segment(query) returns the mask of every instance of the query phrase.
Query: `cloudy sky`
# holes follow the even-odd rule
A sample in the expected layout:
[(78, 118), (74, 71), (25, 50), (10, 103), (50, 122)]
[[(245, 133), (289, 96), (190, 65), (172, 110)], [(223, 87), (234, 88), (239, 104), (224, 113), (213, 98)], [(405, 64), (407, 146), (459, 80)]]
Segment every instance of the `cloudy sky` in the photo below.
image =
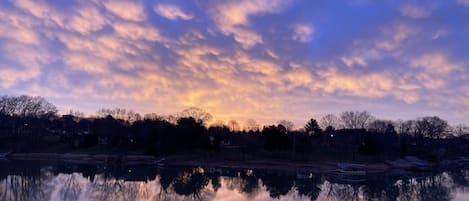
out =
[(250, 117), (264, 123), (274, 123), (281, 119), (289, 119), (300, 125), (311, 117), (318, 118), (327, 113), (339, 113), (345, 110), (367, 110), (378, 117), (386, 119), (409, 119), (421, 116), (437, 115), (454, 123), (469, 122), (469, 0), (428, 1), (364, 0), (331, 1), (327, 0), (196, 0), (192, 1), (182, 0), (161, 1), (147, 0), (74, 0), (0, 0), (0, 94), (16, 95), (23, 94), (42, 96), (58, 106), (63, 113), (72, 108), (93, 115), (98, 108), (124, 107), (143, 113), (171, 114), (191, 106), (197, 106), (213, 114), (216, 119), (243, 121)]

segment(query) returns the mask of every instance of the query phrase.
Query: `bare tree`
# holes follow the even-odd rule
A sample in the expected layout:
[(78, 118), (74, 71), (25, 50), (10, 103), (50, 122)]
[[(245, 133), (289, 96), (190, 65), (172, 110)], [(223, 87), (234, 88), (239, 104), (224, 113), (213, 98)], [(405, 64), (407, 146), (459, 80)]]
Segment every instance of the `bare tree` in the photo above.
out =
[(206, 123), (210, 120), (212, 119), (212, 115), (209, 113), (200, 108), (195, 107), (191, 107), (182, 111), (180, 115), (182, 117), (192, 117), (198, 121), (202, 123)]
[(119, 108), (109, 109), (104, 108), (100, 109), (96, 112), (97, 116), (102, 118), (108, 116), (112, 116), (113, 118), (123, 120), (129, 122), (134, 122), (142, 119), (141, 115), (140, 114), (135, 112), (132, 110), (128, 110), (124, 108)]
[(398, 134), (404, 135), (405, 134), (409, 135), (416, 136), (417, 132), (416, 127), (416, 121), (414, 120), (409, 120), (405, 121), (401, 120), (398, 120), (396, 123), (396, 130)]
[(468, 126), (465, 124), (460, 124), (456, 125), (453, 129), (453, 131), (454, 135), (458, 136), (462, 136), (468, 134), (469, 134), (469, 126)]
[(388, 120), (378, 120), (380, 119), (376, 120), (370, 121), (367, 126), (368, 130), (371, 131), (379, 133), (384, 133), (391, 132), (390, 129), (394, 130), (395, 132), (395, 127), (393, 122)]
[(260, 125), (253, 119), (247, 119), (245, 123), (245, 129), (249, 131), (259, 131), (260, 129)]
[(44, 117), (48, 118), (57, 116), (58, 109), (52, 104), (47, 101), (41, 97), (32, 97), (24, 95), (23, 96), (15, 97), (4, 96), (0, 98), (0, 113), (6, 115), (14, 116), (31, 117), (37, 117), (39, 118)]
[(85, 116), (85, 114), (84, 113), (77, 110), (76, 111), (72, 110), (70, 110), (68, 114), (78, 118), (84, 118)]
[(427, 117), (419, 118), (416, 122), (416, 133), (425, 137), (434, 138), (438, 138), (442, 137), (446, 130), (448, 126), (447, 121), (443, 120), (436, 116), (432, 116), (434, 117)]
[(146, 120), (161, 120), (165, 118), (163, 116), (156, 113), (147, 113), (149, 114), (144, 114), (144, 115), (143, 119)]
[(240, 127), (238, 122), (235, 120), (230, 120), (228, 123), (228, 125), (232, 132), (233, 131), (239, 131)]
[(96, 115), (99, 117), (114, 116), (112, 117), (116, 118), (115, 111), (112, 109), (103, 108), (99, 109), (96, 113)]
[(324, 116), (323, 116), (320, 121), (319, 123), (321, 127), (321, 128), (326, 129), (327, 127), (331, 127), (334, 128), (334, 129), (339, 127), (339, 118), (336, 116), (332, 114), (328, 114)]
[(281, 120), (277, 122), (279, 123), (277, 124), (279, 124), (285, 127), (287, 131), (292, 131), (294, 127), (294, 123), (290, 121), (286, 120)]
[(209, 126), (212, 127), (221, 127), (225, 126), (225, 122), (222, 120), (216, 120)]
[(355, 129), (362, 128), (360, 129), (366, 128), (367, 124), (368, 123), (373, 119), (372, 115), (366, 111), (344, 111), (346, 112), (342, 112), (340, 118), (345, 128)]

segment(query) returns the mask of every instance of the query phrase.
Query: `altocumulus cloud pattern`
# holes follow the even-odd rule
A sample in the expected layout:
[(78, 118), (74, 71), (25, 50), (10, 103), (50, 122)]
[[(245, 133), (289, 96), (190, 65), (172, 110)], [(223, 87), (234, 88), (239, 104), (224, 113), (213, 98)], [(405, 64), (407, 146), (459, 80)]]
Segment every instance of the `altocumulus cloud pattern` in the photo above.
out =
[(469, 45), (469, 17), (469, 0), (429, 1), (394, 1), (346, 0), (342, 1), (276, 0), (191, 1), (115, 0), (64, 1), (46, 0), (7, 0), (0, 3), (0, 93), (41, 95), (58, 105), (62, 111), (77, 107), (91, 114), (100, 107), (122, 106), (141, 112), (171, 113), (192, 106), (202, 107), (221, 119), (238, 119), (255, 118), (262, 122), (274, 121), (281, 118), (301, 121), (310, 117), (352, 109), (365, 109), (383, 118), (411, 118), (427, 115), (438, 115), (455, 123), (467, 120), (469, 108), (469, 81), (467, 49)]

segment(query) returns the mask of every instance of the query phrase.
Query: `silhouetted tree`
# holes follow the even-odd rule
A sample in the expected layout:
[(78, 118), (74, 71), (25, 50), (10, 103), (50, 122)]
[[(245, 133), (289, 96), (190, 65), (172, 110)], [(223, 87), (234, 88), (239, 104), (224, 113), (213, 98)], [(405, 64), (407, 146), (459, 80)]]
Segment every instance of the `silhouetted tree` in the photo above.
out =
[(453, 129), (453, 134), (456, 136), (462, 136), (468, 134), (469, 134), (469, 126), (468, 126), (465, 124), (460, 124), (456, 125)]
[(321, 134), (322, 130), (319, 126), (317, 121), (315, 119), (311, 118), (304, 127), (306, 133), (311, 136), (311, 135), (315, 135), (316, 136), (320, 134)]
[(239, 131), (240, 127), (238, 122), (235, 120), (230, 120), (228, 123), (228, 125), (231, 130), (231, 131), (236, 132), (234, 131)]
[(367, 132), (365, 136), (365, 138), (362, 144), (360, 145), (359, 150), (361, 154), (368, 155), (375, 154), (376, 152), (376, 146), (374, 140), (373, 142), (372, 134), (368, 132)]
[(415, 120), (409, 120), (405, 121), (398, 121), (397, 126), (397, 130), (398, 134), (405, 135), (415, 136), (417, 135), (416, 122)]
[(210, 123), (210, 127), (221, 127), (225, 126), (225, 124), (223, 120), (215, 120), (211, 125)]
[(148, 114), (144, 114), (143, 119), (144, 120), (163, 120), (164, 118), (163, 116), (156, 113), (146, 113)]
[(169, 140), (171, 140), (170, 135), (174, 134), (175, 130), (174, 125), (164, 120), (158, 119), (151, 120), (147, 118), (146, 120), (134, 122), (131, 127), (132, 129), (132, 139), (136, 147), (143, 149), (146, 153), (153, 154), (157, 155), (172, 149), (173, 148), (168, 146), (175, 144)]
[(281, 120), (277, 122), (279, 123), (277, 124), (281, 125), (286, 128), (287, 131), (292, 131), (294, 127), (294, 123), (290, 121), (286, 120)]
[(85, 116), (86, 115), (82, 112), (76, 110), (74, 111), (75, 110), (70, 110), (68, 113), (68, 115), (70, 115), (76, 118), (77, 119), (83, 119)]
[(41, 97), (32, 97), (24, 95), (18, 97), (14, 97), (4, 96), (0, 97), (0, 114), (12, 116), (26, 117), (43, 118), (47, 118), (56, 117), (58, 111), (56, 107)]
[[(198, 108), (189, 108), (178, 116), (173, 115), (165, 116), (154, 114), (145, 115), (143, 121), (139, 114), (129, 110), (120, 108), (112, 109), (102, 109), (98, 111), (98, 117), (90, 118), (85, 118), (83, 113), (72, 111), (68, 114), (58, 118), (56, 107), (39, 97), (21, 96), (17, 97), (1, 96), (0, 101), (0, 150), (27, 151), (40, 151), (47, 146), (55, 146), (54, 142), (71, 145), (75, 148), (89, 147), (98, 144), (110, 144), (107, 149), (115, 151), (143, 151), (147, 154), (158, 155), (209, 148), (213, 150), (219, 150), (222, 140), (230, 141), (231, 146), (241, 148), (237, 151), (255, 153), (263, 148), (270, 151), (270, 155), (284, 156), (291, 153), (293, 159), (309, 158), (313, 150), (325, 150), (323, 146), (329, 145), (329, 150), (355, 154), (357, 150), (364, 154), (382, 154), (378, 156), (392, 157), (400, 155), (415, 155), (429, 159), (437, 159), (467, 155), (468, 151), (467, 129), (465, 125), (459, 125), (450, 128), (445, 120), (435, 117), (426, 117), (405, 121), (400, 120), (396, 122), (381, 120), (376, 120), (367, 112), (345, 111), (341, 116), (344, 126), (351, 129), (334, 130), (339, 124), (337, 117), (333, 115), (327, 115), (321, 119), (321, 126), (325, 126), (324, 137), (311, 137), (305, 134), (315, 135), (320, 134), (321, 130), (316, 120), (312, 119), (306, 124), (303, 131), (292, 131), (293, 125), (292, 121), (282, 120), (279, 125), (264, 126), (262, 132), (257, 130), (259, 126), (252, 118), (246, 121), (245, 127), (250, 135), (235, 135), (248, 132), (239, 131), (238, 121), (230, 121), (227, 127), (220, 121), (216, 121), (207, 130), (205, 126), (211, 115)], [(443, 137), (450, 134), (461, 137)], [(358, 128), (366, 127), (368, 131)]]
[(183, 117), (178, 120), (177, 125), (177, 129), (178, 137), (177, 141), (174, 141), (174, 145), (180, 148), (185, 149), (195, 149), (193, 148), (208, 146), (209, 142), (208, 134), (206, 136), (206, 129), (203, 124), (203, 122), (199, 121), (192, 117)]
[(324, 131), (325, 134), (329, 136), (329, 135), (333, 134), (333, 133), (335, 130), (335, 128), (331, 126), (330, 126), (326, 127), (326, 129)]
[(102, 144), (107, 144), (116, 146), (117, 145), (122, 145), (127, 142), (126, 133), (127, 135), (127, 130), (123, 121), (122, 120), (114, 119), (112, 116), (108, 115), (108, 116), (104, 118), (96, 119), (93, 123), (93, 130)]
[(216, 150), (219, 150), (220, 148), (220, 144), (222, 139), (227, 137), (230, 133), (230, 129), (227, 126), (223, 125), (216, 125), (218, 126), (213, 126), (209, 127), (208, 132), (209, 137), (210, 141), (210, 145)]
[(443, 120), (436, 116), (432, 117), (425, 117), (418, 119), (416, 123), (416, 127), (418, 134), (419, 134), (425, 137), (432, 138), (441, 138), (443, 135), (448, 126), (447, 121)]
[(383, 134), (392, 134), (396, 133), (393, 123), (394, 122), (383, 120), (373, 120), (375, 121), (371, 121), (368, 125), (368, 129), (369, 131), (378, 133)]
[(278, 126), (273, 125), (269, 126), (263, 128), (262, 133), (264, 137), (265, 143), (265, 148), (268, 150), (287, 150), (290, 146), (290, 141), (287, 134), (287, 130), (283, 125), (279, 124)]
[(258, 123), (253, 119), (250, 119), (246, 120), (245, 126), (245, 130), (250, 131), (259, 131), (260, 129), (260, 127)]
[(373, 119), (373, 116), (366, 111), (344, 111), (346, 112), (342, 112), (340, 118), (345, 128), (355, 129), (362, 128), (366, 128), (367, 124)]
[(331, 128), (337, 129), (339, 126), (339, 118), (332, 114), (328, 114), (324, 116), (323, 116), (320, 121), (320, 125), (324, 130), (328, 127), (333, 127)]
[(200, 108), (195, 107), (191, 107), (186, 109), (181, 112), (180, 117), (187, 118), (191, 117), (195, 119), (198, 123), (204, 124), (208, 122), (208, 121), (212, 119), (212, 115), (209, 113)]
[(113, 118), (123, 120), (127, 122), (134, 122), (142, 119), (140, 114), (139, 113), (135, 113), (134, 111), (123, 108), (107, 109), (104, 108), (100, 109), (96, 112), (99, 118), (100, 117), (112, 116)]

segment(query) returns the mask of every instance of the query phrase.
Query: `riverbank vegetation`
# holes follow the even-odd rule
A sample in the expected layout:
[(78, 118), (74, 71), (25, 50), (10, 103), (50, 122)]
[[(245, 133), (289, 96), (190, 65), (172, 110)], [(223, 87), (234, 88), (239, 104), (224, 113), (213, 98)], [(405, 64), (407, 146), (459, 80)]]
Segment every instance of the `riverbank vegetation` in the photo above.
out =
[(230, 160), (244, 160), (254, 158), (270, 158), (306, 161), (311, 160), (345, 160), (349, 161), (370, 160), (385, 160), (410, 155), (418, 156), (430, 160), (438, 160), (466, 156), (469, 152), (469, 136), (465, 125), (451, 126), (444, 120), (436, 116), (423, 117), (412, 120), (402, 120), (392, 121), (379, 119), (364, 111), (346, 111), (338, 115), (329, 114), (317, 120), (312, 117), (302, 129), (294, 129), (294, 124), (286, 120), (280, 121), (275, 125), (259, 126), (254, 119), (248, 120), (242, 128), (236, 121), (230, 121), (226, 124), (220, 121), (211, 121), (213, 116), (199, 108), (189, 108), (176, 115), (162, 116), (155, 114), (142, 115), (125, 109), (100, 109), (95, 117), (85, 117), (82, 113), (73, 111), (65, 115), (59, 115), (57, 107), (40, 97), (18, 96), (20, 97), (2, 96), (0, 100), (0, 150), (4, 152), (13, 152), (96, 153), (142, 154), (160, 156), (194, 153), (209, 157), (218, 157)]

